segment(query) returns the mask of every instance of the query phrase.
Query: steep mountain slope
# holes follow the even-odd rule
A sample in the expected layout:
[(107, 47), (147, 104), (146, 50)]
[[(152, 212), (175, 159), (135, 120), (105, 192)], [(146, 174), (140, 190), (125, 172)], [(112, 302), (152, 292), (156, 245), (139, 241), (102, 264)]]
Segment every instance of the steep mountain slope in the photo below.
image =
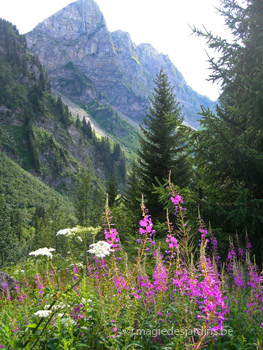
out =
[(52, 187), (61, 192), (68, 193), (71, 189), (75, 176), (81, 165), (86, 166), (89, 161), (97, 176), (104, 179), (110, 174), (115, 173), (122, 182), (125, 177), (125, 160), (121, 151), (116, 157), (108, 139), (104, 138), (98, 139), (86, 122), (74, 121), (68, 109), (62, 102), (61, 98), (54, 95), (51, 89), (48, 77), (39, 60), (27, 51), (25, 38), (19, 34), (14, 26), (4, 20), (0, 20), (0, 145), (0, 149), (24, 168)]
[[(42, 22), (31, 32), (26, 35), (29, 48), (33, 53), (38, 55), (41, 62), (46, 66), (53, 86), (67, 97), (89, 109), (96, 101), (96, 108), (108, 109), (103, 117), (104, 121), (116, 112), (118, 117), (129, 118), (140, 124), (149, 108), (149, 100), (153, 87), (153, 80), (162, 67), (168, 75), (170, 80), (175, 87), (176, 96), (184, 106), (185, 121), (196, 127), (201, 103), (206, 107), (213, 107), (214, 103), (207, 98), (198, 94), (187, 85), (182, 76), (174, 66), (168, 57), (160, 54), (148, 44), (136, 46), (131, 40), (129, 34), (119, 31), (112, 33), (108, 31), (105, 20), (99, 8), (93, 0), (78, 0)], [(93, 116), (91, 110), (91, 115), (96, 119), (96, 112)]]
[(68, 215), (72, 215), (74, 212), (74, 208), (71, 202), (67, 196), (63, 196), (20, 167), (18, 164), (13, 161), (4, 153), (0, 152), (0, 194), (5, 194), (5, 199), (11, 209), (31, 209), (40, 205), (46, 208), (54, 201), (58, 201), (61, 207)]

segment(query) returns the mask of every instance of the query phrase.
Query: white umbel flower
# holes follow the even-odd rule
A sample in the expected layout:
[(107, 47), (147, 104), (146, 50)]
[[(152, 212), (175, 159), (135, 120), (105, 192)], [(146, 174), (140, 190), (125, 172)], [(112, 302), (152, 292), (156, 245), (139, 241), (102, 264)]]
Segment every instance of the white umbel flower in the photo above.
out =
[(51, 252), (56, 250), (53, 248), (48, 248), (44, 247), (46, 248), (41, 248), (35, 251), (29, 253), (29, 255), (40, 256), (38, 255), (46, 256), (52, 259), (53, 256)]
[(115, 251), (112, 249), (111, 250), (111, 245), (108, 243), (104, 241), (97, 241), (99, 242), (90, 245), (90, 247), (91, 249), (86, 252), (88, 252), (95, 255), (95, 256), (99, 258), (103, 258), (107, 256), (109, 256), (111, 251)]
[(63, 235), (67, 237), (75, 235), (75, 232), (78, 231), (78, 228), (76, 227), (72, 228), (68, 228), (59, 230), (56, 235), (58, 236), (59, 235)]
[(50, 310), (40, 310), (36, 312), (35, 311), (34, 315), (40, 317), (46, 318), (53, 312)]

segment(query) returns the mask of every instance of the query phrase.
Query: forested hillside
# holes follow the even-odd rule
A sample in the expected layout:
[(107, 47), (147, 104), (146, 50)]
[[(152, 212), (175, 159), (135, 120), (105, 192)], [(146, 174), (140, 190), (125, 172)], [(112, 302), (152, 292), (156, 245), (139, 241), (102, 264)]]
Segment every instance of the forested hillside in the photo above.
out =
[(1, 150), (23, 167), (25, 170), (29, 171), (50, 186), (63, 193), (69, 193), (75, 177), (81, 165), (86, 166), (89, 161), (105, 183), (108, 176), (114, 174), (120, 182), (125, 182), (126, 168), (124, 155), (118, 145), (114, 145), (105, 137), (99, 138), (92, 130), (90, 124), (84, 117), (82, 121), (73, 119), (67, 107), (62, 102), (61, 98), (55, 96), (52, 92), (49, 80), (46, 71), (37, 58), (32, 55), (27, 51), (25, 37), (19, 35), (15, 27), (1, 19), (0, 26), (0, 118)]

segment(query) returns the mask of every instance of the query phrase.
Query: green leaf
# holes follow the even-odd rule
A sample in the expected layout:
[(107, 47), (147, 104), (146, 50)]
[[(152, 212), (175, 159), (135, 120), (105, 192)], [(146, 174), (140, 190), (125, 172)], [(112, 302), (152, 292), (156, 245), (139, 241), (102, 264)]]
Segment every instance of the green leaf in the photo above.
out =
[(35, 323), (31, 324), (30, 324), (25, 327), (29, 328), (36, 328), (37, 324)]

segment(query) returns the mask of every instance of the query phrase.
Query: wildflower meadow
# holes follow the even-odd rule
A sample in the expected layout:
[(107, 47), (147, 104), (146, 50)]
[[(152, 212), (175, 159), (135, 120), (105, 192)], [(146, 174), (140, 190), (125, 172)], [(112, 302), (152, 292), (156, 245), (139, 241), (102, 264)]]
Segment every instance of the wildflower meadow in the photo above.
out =
[[(142, 201), (142, 215), (139, 232), (134, 242), (138, 255), (127, 254), (122, 244), (107, 204), (105, 210), (104, 239), (98, 240), (97, 236), (102, 228), (86, 227), (65, 228), (57, 232), (57, 237), (63, 241), (67, 251), (66, 256), (59, 255), (53, 247), (48, 248), (44, 247), (30, 253), (26, 261), (10, 268), (7, 272), (23, 284), (16, 286), (15, 292), (10, 292), (6, 285), (1, 297), (0, 330), (0, 348), (5, 350), (14, 349), (87, 349), (98, 350), (111, 349), (115, 350), (160, 349), (171, 350), (196, 349), (263, 349), (263, 302), (262, 273), (250, 255), (251, 244), (248, 239), (244, 248), (231, 242), (226, 262), (221, 261), (218, 251), (217, 240), (211, 229), (207, 228), (201, 218), (198, 219), (198, 234), (200, 238), (198, 247), (193, 247), (191, 238), (193, 233), (187, 222), (187, 213), (183, 199), (170, 183), (170, 199), (174, 206), (174, 214), (171, 219), (167, 213), (167, 236), (161, 241), (156, 239), (158, 233), (154, 229), (150, 214)], [(92, 237), (93, 243), (87, 247), (87, 237)]]

